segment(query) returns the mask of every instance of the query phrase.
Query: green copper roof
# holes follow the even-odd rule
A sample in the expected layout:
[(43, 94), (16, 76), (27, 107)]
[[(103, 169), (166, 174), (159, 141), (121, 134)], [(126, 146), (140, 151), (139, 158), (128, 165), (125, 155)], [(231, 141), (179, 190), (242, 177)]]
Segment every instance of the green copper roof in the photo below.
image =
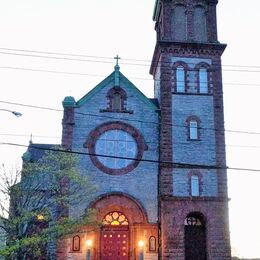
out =
[(135, 96), (140, 98), (142, 100), (149, 106), (153, 109), (157, 110), (159, 108), (148, 98), (131, 82), (118, 70), (116, 70), (113, 72), (89, 92), (79, 100), (76, 102), (76, 106), (81, 106), (87, 102), (96, 94), (112, 82), (115, 83), (117, 77), (120, 84), (122, 87), (122, 83), (129, 88), (130, 91), (133, 91)]
[(114, 75), (115, 73), (114, 78), (114, 82), (115, 80), (114, 84), (115, 88), (119, 88), (120, 86), (120, 77), (119, 72), (120, 68), (119, 65), (117, 65), (113, 68), (115, 68)]
[(70, 96), (66, 96), (63, 101), (62, 103), (64, 108), (67, 107), (75, 107), (76, 103), (75, 99), (73, 98), (75, 97)]
[(25, 162), (30, 162), (30, 161), (32, 157), (30, 152), (28, 151), (26, 151), (22, 156), (22, 160)]
[(121, 59), (118, 55), (115, 57), (113, 58), (116, 59), (116, 64), (114, 68), (115, 74), (114, 78), (115, 80), (114, 86), (115, 88), (119, 88), (120, 86), (120, 80), (119, 73), (120, 67), (118, 63), (119, 59)]

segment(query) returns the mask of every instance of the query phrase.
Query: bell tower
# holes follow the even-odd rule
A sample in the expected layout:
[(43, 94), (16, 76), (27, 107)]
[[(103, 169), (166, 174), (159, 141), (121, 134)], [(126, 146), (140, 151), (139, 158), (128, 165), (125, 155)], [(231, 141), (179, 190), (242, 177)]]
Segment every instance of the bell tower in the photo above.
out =
[(153, 17), (157, 36), (157, 40), (150, 70), (154, 78), (154, 87), (155, 97), (159, 100), (161, 114), (160, 135), (159, 195), (160, 237), (160, 253), (161, 259), (209, 260), (231, 260), (228, 214), (227, 178), (224, 127), (221, 56), (227, 46), (218, 42), (216, 12), (218, 0), (156, 0)]

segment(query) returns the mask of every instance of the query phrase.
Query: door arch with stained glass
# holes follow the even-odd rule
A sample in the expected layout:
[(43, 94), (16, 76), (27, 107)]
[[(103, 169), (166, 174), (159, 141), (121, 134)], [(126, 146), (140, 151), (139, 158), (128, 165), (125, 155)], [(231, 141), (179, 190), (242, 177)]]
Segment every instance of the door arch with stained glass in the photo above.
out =
[(101, 260), (129, 260), (129, 223), (128, 218), (121, 212), (117, 211), (113, 211), (106, 214), (103, 219), (102, 223), (101, 236)]

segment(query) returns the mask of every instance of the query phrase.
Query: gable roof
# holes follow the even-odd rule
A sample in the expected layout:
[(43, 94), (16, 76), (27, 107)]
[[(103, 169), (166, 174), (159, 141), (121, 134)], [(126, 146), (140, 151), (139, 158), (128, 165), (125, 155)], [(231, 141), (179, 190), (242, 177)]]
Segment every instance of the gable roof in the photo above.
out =
[(30, 143), (27, 150), (23, 155), (22, 157), (24, 161), (32, 162), (36, 162), (38, 161), (44, 156), (46, 151), (52, 148), (57, 147), (61, 147), (61, 145), (55, 144), (46, 144), (34, 143), (30, 142)]
[[(116, 71), (113, 72), (90, 91), (80, 99), (76, 102), (76, 108), (77, 106), (79, 107), (81, 106), (90, 100), (93, 96), (104, 88), (110, 83), (115, 81), (115, 77), (119, 76), (120, 82), (122, 82), (129, 87), (129, 89), (133, 91), (137, 97), (147, 104), (152, 109), (153, 109), (157, 110), (158, 108), (154, 102), (150, 99), (145, 96), (134, 84), (130, 81), (119, 71), (114, 70)], [(118, 73), (117, 75), (115, 74)]]

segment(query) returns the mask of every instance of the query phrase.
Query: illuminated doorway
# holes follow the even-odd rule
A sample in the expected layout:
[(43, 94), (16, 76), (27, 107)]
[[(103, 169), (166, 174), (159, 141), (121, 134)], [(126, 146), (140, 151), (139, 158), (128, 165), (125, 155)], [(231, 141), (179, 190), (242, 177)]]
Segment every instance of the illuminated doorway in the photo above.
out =
[(101, 232), (101, 260), (129, 260), (129, 223), (127, 218), (122, 212), (114, 211), (109, 213), (104, 217), (102, 222), (103, 226)]

